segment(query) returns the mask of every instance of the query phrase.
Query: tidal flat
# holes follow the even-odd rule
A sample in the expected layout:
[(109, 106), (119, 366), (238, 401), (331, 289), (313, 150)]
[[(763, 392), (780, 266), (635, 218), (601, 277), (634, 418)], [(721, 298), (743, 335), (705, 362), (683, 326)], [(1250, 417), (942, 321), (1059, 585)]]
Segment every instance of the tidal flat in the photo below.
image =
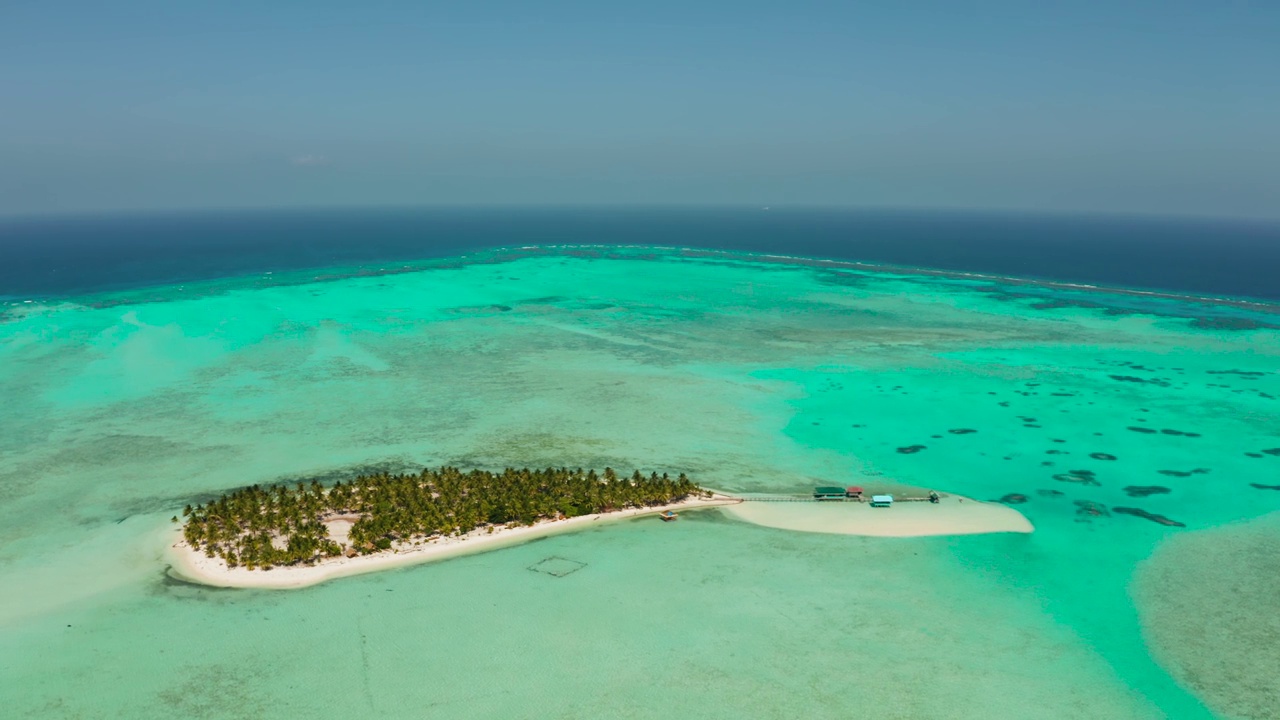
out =
[[(485, 253), (430, 263), (281, 273), (11, 304), (0, 317), (0, 690), (11, 717), (688, 717), (1209, 718), (1226, 708), (1252, 718), (1280, 713), (1265, 693), (1234, 702), (1185, 678), (1229, 643), (1196, 643), (1182, 609), (1199, 607), (1204, 593), (1159, 568), (1203, 533), (1280, 510), (1280, 357), (1279, 308), (947, 275), (659, 248), (534, 248)], [(686, 472), (699, 484), (731, 493), (805, 493), (823, 484), (926, 488), (1015, 505), (1036, 532), (887, 539), (761, 527), (706, 509), (669, 525), (645, 518), (436, 563), (348, 578), (289, 593), (196, 587), (170, 575), (164, 558), (173, 514), (232, 488), (444, 465), (475, 467), (605, 466)], [(1280, 545), (1270, 521), (1251, 527), (1250, 548)]]

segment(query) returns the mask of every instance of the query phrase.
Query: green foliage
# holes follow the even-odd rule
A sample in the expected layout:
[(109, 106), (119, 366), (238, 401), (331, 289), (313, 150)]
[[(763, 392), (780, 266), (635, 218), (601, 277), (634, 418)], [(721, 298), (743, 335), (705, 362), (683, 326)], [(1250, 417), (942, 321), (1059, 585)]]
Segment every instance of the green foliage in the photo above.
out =
[(348, 550), (329, 537), (325, 521), (337, 516), (355, 517), (348, 549), (364, 553), (390, 549), (394, 543), (465, 533), (483, 527), (531, 525), (540, 520), (667, 504), (707, 493), (681, 474), (674, 481), (665, 474), (645, 477), (637, 471), (624, 480), (608, 467), (601, 476), (581, 469), (505, 470), (499, 473), (443, 467), (415, 474), (358, 476), (346, 484), (339, 482), (327, 490), (318, 483), (268, 489), (254, 486), (231, 492), (206, 505), (185, 509), (184, 539), (210, 557), (222, 557), (231, 567), (242, 566), (250, 569), (313, 563)]

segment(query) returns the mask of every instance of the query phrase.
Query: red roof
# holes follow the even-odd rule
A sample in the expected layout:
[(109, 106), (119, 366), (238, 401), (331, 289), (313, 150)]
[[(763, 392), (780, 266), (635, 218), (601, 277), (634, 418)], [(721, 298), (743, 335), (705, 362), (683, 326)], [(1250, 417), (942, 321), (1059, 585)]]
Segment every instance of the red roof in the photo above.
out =
[(863, 488), (859, 486), (851, 486), (846, 489), (846, 492), (851, 493), (860, 493), (864, 492)]

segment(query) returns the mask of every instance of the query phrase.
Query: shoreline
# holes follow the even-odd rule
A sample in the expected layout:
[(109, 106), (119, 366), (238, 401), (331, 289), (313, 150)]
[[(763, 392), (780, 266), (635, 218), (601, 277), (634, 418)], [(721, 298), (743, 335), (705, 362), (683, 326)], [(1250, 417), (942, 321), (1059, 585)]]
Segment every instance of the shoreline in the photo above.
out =
[(738, 504), (742, 499), (716, 493), (710, 498), (693, 498), (665, 505), (578, 516), (573, 518), (539, 521), (533, 525), (511, 528), (487, 526), (461, 536), (441, 537), (399, 544), (391, 550), (352, 557), (327, 558), (312, 565), (284, 566), (266, 570), (228, 567), (221, 558), (210, 558), (195, 549), (182, 538), (181, 529), (176, 530), (177, 541), (170, 544), (166, 553), (171, 574), (180, 579), (198, 584), (226, 588), (293, 589), (308, 587), (332, 579), (440, 560), (504, 547), (539, 538), (626, 519), (659, 514), (668, 510), (687, 511)]
[(1034, 527), (1020, 512), (1008, 506), (944, 494), (940, 503), (903, 502), (886, 509), (871, 508), (867, 503), (751, 503), (751, 498), (714, 494), (712, 498), (694, 498), (666, 505), (586, 515), (565, 519), (541, 521), (530, 526), (481, 528), (467, 534), (398, 544), (392, 550), (352, 557), (327, 558), (312, 565), (282, 566), (267, 570), (228, 567), (220, 558), (210, 558), (190, 546), (176, 530), (177, 540), (170, 543), (165, 553), (170, 574), (185, 581), (220, 588), (293, 589), (308, 587), (337, 578), (409, 566), (502, 548), (541, 538), (633, 518), (656, 515), (668, 510), (687, 511), (723, 507), (733, 519), (757, 526), (791, 531), (889, 538), (899, 538), (1002, 533), (1032, 534)]

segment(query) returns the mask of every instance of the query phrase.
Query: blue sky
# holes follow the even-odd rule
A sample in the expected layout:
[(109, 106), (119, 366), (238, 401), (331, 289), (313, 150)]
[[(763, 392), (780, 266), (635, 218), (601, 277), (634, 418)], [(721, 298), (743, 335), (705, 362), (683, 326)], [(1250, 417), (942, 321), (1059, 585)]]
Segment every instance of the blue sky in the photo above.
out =
[(616, 8), (605, 2), (400, 2), (42, 3), (0, 2), (0, 213), (199, 207), (413, 204), (743, 203), (1167, 213), (1280, 218), (1280, 2), (1210, 2), (701, 2), (654, 0)]

